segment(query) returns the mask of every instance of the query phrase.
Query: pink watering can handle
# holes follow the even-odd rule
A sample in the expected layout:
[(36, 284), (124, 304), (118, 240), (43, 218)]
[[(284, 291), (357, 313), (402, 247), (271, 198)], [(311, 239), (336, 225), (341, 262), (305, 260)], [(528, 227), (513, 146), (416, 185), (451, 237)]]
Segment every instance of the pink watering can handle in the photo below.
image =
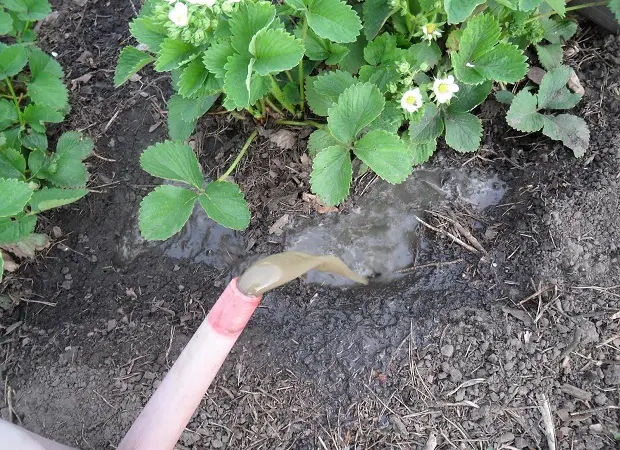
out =
[(234, 278), (218, 299), (205, 320), (198, 329), (141, 413), (117, 448), (117, 450), (172, 450), (202, 399), (212, 381), (258, 305), (262, 296), (247, 296), (237, 288), (237, 278)]

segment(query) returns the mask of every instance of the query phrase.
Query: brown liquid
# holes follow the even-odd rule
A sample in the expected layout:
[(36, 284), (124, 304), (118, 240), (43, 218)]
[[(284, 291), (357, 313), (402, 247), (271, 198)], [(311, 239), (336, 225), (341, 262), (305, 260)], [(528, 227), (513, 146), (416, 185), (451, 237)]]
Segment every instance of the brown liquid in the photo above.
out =
[(300, 276), (313, 269), (325, 272), (331, 272), (365, 285), (369, 283), (367, 279), (350, 270), (340, 259), (334, 256), (320, 256), (299, 252), (284, 252), (269, 256), (258, 261), (245, 271), (239, 278), (237, 285), (239, 290), (249, 296), (257, 296), (282, 285)]

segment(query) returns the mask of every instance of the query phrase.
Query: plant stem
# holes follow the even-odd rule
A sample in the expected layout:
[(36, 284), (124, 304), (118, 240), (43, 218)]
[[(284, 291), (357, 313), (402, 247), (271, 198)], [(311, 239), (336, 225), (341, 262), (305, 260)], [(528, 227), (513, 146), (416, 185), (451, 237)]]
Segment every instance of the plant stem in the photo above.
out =
[(4, 79), (6, 83), (10, 93), (15, 106), (20, 124), (20, 125), (24, 125), (24, 120), (22, 114), (22, 112), (20, 106), (20, 100), (16, 95), (11, 81), (8, 77)]
[(294, 80), (291, 74), (290, 70), (286, 70), (285, 73), (290, 82), (294, 82)]
[(261, 98), (259, 102), (260, 106), (261, 119), (262, 117), (263, 119), (266, 115), (266, 111), (265, 102), (263, 98)]
[[(300, 97), (300, 109), (303, 113), (305, 105), (304, 78), (303, 59), (303, 55), (298, 66), (299, 89)], [(302, 45), (305, 45), (305, 41), (307, 36), (308, 29), (308, 25), (306, 17), (304, 16), (302, 32)]]
[(238, 164), (246, 152), (250, 145), (256, 137), (258, 133), (258, 130), (254, 130), (252, 134), (249, 136), (241, 150), (231, 165), (223, 175), (219, 177), (217, 181), (223, 181), (231, 174)]
[(274, 123), (282, 125), (299, 126), (310, 126), (319, 129), (323, 129), (326, 125), (313, 121), (310, 120), (300, 121), (282, 120), (278, 120)]
[[(582, 4), (566, 8), (565, 10), (566, 12), (573, 11), (589, 7), (600, 6), (606, 5), (610, 2), (607, 0), (603, 1), (600, 1)], [(554, 10), (539, 14), (525, 21), (524, 23), (529, 23), (544, 17), (550, 16), (556, 14)]]
[(279, 114), (279, 115), (284, 116), (284, 114), (281, 109), (276, 106), (269, 98), (265, 98), (265, 101), (267, 105)]
[(272, 92), (277, 101), (284, 107), (294, 116), (296, 115), (294, 108), (285, 100), (282, 92), (276, 81), (272, 75), (269, 75), (272, 83)]

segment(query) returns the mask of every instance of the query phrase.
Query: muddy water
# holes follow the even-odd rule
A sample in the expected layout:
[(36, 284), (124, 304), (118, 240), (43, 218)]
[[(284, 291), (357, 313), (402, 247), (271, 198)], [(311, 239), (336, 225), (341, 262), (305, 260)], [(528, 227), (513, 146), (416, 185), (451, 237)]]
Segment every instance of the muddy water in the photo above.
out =
[[(286, 237), (286, 250), (338, 256), (356, 272), (375, 281), (389, 281), (399, 276), (395, 271), (408, 266), (413, 262), (416, 249), (426, 244), (420, 237), (419, 223), (414, 216), (424, 216), (424, 210), (441, 201), (463, 201), (478, 211), (498, 203), (506, 191), (506, 186), (497, 177), (460, 171), (418, 170), (406, 181), (398, 186), (379, 181), (357, 202), (356, 208), (345, 215), (319, 216), (299, 221), (291, 225)], [(307, 282), (336, 286), (347, 285), (352, 282), (335, 275), (314, 271), (307, 275)]]
[[(389, 281), (400, 276), (395, 271), (408, 266), (412, 263), (417, 249), (424, 248), (425, 242), (420, 236), (419, 224), (415, 216), (423, 216), (425, 210), (442, 201), (462, 201), (479, 210), (498, 203), (506, 191), (506, 186), (495, 176), (465, 171), (420, 170), (415, 171), (405, 183), (392, 185), (379, 180), (359, 199), (355, 208), (346, 214), (319, 215), (308, 219), (299, 220), (288, 227), (285, 240), (285, 250), (336, 256), (357, 273), (374, 281)], [(166, 255), (179, 260), (210, 265), (222, 269), (232, 266), (244, 250), (243, 237), (238, 233), (223, 227), (208, 218), (203, 209), (198, 206), (181, 232), (164, 242), (146, 242), (140, 236), (135, 219), (128, 224), (119, 242), (115, 262), (119, 265), (128, 264), (138, 255), (150, 249), (159, 247)], [(334, 286), (350, 285), (354, 283), (340, 276), (314, 270), (306, 276), (306, 282)]]

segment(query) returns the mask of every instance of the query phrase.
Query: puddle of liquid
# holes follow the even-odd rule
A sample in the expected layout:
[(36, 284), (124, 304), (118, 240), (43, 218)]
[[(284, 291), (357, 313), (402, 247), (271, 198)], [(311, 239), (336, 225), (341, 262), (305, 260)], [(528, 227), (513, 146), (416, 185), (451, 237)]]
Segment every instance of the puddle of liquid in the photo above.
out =
[(209, 218), (201, 207), (197, 204), (189, 220), (180, 232), (163, 242), (153, 242), (145, 241), (140, 234), (136, 220), (132, 220), (119, 241), (116, 254), (114, 258), (117, 265), (127, 265), (141, 254), (158, 247), (163, 250), (164, 255), (181, 260), (206, 264), (218, 268), (224, 268), (229, 267), (235, 263), (236, 257), (244, 252), (245, 245), (242, 236), (237, 232), (221, 226)]
[[(398, 276), (394, 271), (409, 266), (413, 262), (415, 249), (424, 245), (419, 236), (419, 224), (414, 216), (422, 216), (424, 210), (440, 201), (461, 199), (479, 210), (498, 203), (506, 191), (506, 186), (496, 177), (453, 171), (427, 170), (416, 170), (407, 181), (399, 185), (393, 185), (380, 181), (359, 200), (356, 208), (345, 215), (321, 216), (299, 221), (291, 226), (286, 237), (286, 250), (338, 256), (354, 271), (365, 277), (375, 277), (375, 281), (388, 281)], [(351, 285), (349, 281), (335, 275), (312, 271), (307, 274), (306, 282), (337, 286)]]

